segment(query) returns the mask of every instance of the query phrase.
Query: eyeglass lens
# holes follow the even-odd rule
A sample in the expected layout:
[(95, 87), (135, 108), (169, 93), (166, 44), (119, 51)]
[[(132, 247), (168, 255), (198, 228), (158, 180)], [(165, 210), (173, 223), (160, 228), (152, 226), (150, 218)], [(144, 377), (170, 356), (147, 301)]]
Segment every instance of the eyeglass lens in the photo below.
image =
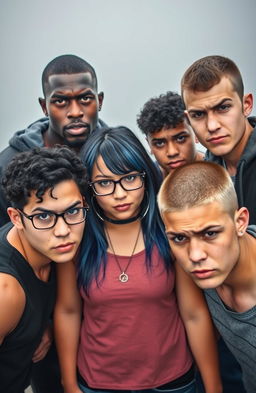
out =
[(86, 209), (84, 208), (72, 208), (59, 215), (54, 213), (48, 212), (43, 212), (39, 214), (34, 215), (33, 218), (33, 223), (35, 227), (40, 229), (43, 228), (48, 228), (54, 226), (57, 221), (58, 216), (62, 216), (64, 220), (67, 224), (73, 225), (78, 223), (83, 222), (86, 216)]
[(141, 174), (137, 174), (135, 175), (131, 175), (125, 176), (121, 178), (117, 181), (111, 180), (100, 180), (96, 182), (93, 183), (94, 188), (96, 192), (97, 193), (101, 195), (110, 194), (114, 192), (117, 182), (121, 185), (123, 189), (127, 191), (131, 191), (142, 187), (143, 183), (143, 178)]

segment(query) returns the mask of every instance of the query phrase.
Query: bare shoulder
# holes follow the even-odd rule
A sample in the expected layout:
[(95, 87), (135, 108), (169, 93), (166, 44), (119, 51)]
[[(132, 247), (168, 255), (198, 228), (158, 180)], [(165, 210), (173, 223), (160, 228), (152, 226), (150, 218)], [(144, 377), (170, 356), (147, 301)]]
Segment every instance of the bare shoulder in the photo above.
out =
[(9, 334), (17, 325), (21, 317), (24, 310), (26, 300), (24, 291), (20, 284), (16, 278), (9, 274), (4, 273), (0, 273), (0, 308), (1, 312), (0, 317), (0, 344), (1, 344), (5, 336)]

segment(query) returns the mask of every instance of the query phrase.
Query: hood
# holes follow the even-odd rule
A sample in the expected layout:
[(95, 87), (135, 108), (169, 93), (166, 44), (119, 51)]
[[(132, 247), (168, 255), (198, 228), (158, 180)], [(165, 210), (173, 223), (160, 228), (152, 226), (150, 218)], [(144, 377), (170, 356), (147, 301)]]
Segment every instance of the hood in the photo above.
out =
[[(20, 152), (30, 150), (35, 147), (44, 147), (43, 134), (48, 128), (49, 124), (49, 120), (46, 116), (36, 121), (23, 130), (17, 131), (9, 141), (9, 145), (17, 151)], [(95, 131), (102, 128), (108, 126), (99, 118)]]
[(250, 234), (255, 238), (256, 238), (256, 225), (250, 225), (248, 226), (246, 231)]
[(96, 130), (103, 128), (107, 128), (108, 126), (103, 120), (99, 119), (98, 118), (98, 123), (94, 131), (98, 131)]
[(49, 122), (48, 118), (44, 117), (31, 124), (27, 128), (23, 130), (17, 131), (9, 141), (9, 145), (17, 151), (21, 152), (29, 150), (35, 147), (39, 147), (43, 146), (43, 138), (42, 134), (48, 129)]
[(241, 158), (239, 162), (243, 161), (247, 163), (248, 163), (252, 160), (255, 160), (256, 146), (256, 117), (251, 117), (247, 119), (251, 125), (254, 129), (252, 131), (245, 148)]

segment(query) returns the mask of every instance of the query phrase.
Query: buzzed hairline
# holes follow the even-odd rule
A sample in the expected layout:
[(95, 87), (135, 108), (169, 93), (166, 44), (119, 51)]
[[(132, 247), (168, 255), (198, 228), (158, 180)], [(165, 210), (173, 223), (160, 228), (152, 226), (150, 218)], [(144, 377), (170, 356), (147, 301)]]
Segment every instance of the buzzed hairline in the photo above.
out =
[(227, 171), (222, 167), (215, 163), (203, 161), (197, 161), (176, 169), (173, 173), (168, 175), (164, 180), (161, 186), (158, 196), (158, 203), (161, 214), (174, 212), (175, 211), (182, 211), (192, 207), (210, 204), (216, 201), (220, 203), (224, 212), (225, 210), (232, 218), (238, 207), (238, 203), (236, 193), (231, 179)]

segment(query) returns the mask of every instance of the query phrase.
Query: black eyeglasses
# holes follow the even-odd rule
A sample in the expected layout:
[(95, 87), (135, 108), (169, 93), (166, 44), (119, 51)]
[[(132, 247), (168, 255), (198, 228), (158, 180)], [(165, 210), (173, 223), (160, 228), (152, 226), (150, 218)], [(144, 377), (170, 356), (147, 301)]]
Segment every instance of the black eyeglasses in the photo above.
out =
[(26, 213), (19, 209), (17, 209), (23, 216), (32, 221), (34, 228), (40, 230), (53, 228), (56, 224), (59, 217), (62, 217), (67, 225), (74, 225), (79, 224), (85, 221), (87, 213), (89, 209), (88, 207), (72, 207), (61, 213), (57, 213), (50, 211), (45, 211), (31, 215), (27, 215)]
[(120, 184), (121, 187), (126, 191), (131, 191), (139, 189), (143, 186), (145, 177), (146, 176), (145, 171), (141, 173), (131, 174), (123, 176), (118, 180), (106, 179), (98, 180), (93, 182), (89, 182), (89, 184), (93, 189), (94, 193), (99, 196), (104, 196), (109, 195), (115, 192), (116, 186), (116, 184)]

